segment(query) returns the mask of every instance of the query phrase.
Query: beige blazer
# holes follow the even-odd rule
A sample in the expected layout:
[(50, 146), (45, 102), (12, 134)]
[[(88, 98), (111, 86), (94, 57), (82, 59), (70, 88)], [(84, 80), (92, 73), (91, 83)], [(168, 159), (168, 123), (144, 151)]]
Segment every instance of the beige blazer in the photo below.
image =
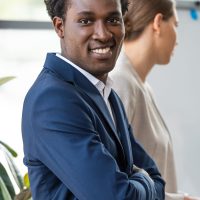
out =
[(114, 70), (110, 74), (110, 76), (113, 81), (113, 88), (118, 94), (121, 98), (126, 110), (129, 121), (134, 131), (134, 135), (138, 141), (142, 144), (144, 148), (150, 155), (155, 161), (159, 169), (162, 176), (166, 182), (166, 200), (180, 200), (184, 199), (184, 195), (177, 192), (177, 184), (175, 166), (174, 160), (173, 147), (171, 137), (168, 129), (158, 109), (154, 100), (151, 88), (147, 82), (143, 83), (138, 75), (132, 66), (129, 60), (123, 50), (119, 57)]

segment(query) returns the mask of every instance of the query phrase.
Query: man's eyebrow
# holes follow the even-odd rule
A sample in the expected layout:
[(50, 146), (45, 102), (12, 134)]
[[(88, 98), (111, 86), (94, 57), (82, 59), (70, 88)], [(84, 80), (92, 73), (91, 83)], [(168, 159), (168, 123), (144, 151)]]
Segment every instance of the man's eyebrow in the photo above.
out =
[(117, 11), (113, 11), (108, 14), (111, 16), (121, 16), (123, 14), (121, 12)]
[(95, 14), (93, 12), (87, 11), (84, 11), (76, 13), (81, 16), (84, 16), (82, 15), (87, 16), (93, 16)]

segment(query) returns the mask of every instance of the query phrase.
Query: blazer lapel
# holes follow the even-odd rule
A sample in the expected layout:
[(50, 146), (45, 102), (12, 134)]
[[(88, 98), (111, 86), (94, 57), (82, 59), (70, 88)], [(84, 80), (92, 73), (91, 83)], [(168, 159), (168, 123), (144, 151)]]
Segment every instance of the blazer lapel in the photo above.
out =
[(118, 134), (120, 138), (122, 144), (124, 148), (123, 148), (127, 164), (126, 167), (126, 171), (131, 173), (132, 171), (133, 155), (132, 157), (131, 151), (132, 153), (130, 139), (129, 135), (128, 126), (128, 125), (123, 116), (125, 115), (123, 110), (122, 107), (120, 100), (119, 102), (119, 97), (116, 95), (114, 91), (112, 91), (110, 95), (110, 101), (112, 105), (112, 108), (115, 114), (117, 128)]
[[(121, 142), (116, 128), (110, 113), (105, 102), (103, 98), (99, 92), (96, 88), (96, 87), (92, 85), (92, 87), (90, 86), (89, 88), (86, 84), (85, 86), (86, 81), (82, 82), (83, 83), (80, 87), (80, 85), (76, 86), (83, 91), (81, 92), (86, 94), (84, 95), (87, 95), (91, 102), (89, 103), (93, 108), (102, 120), (106, 123), (106, 127), (109, 126), (111, 130), (111, 133), (109, 130), (109, 133), (115, 140), (117, 144), (119, 152), (123, 152), (123, 148)], [(91, 86), (91, 83), (90, 84)]]
[[(103, 98), (99, 92), (96, 88), (97, 87), (91, 88), (90, 86), (90, 90), (87, 86), (84, 88), (83, 88), (84, 86), (82, 85), (80, 86), (79, 86), (82, 90), (84, 92), (88, 95), (89, 99), (90, 97), (91, 99), (95, 105), (104, 117), (108, 123), (114, 134), (116, 134), (116, 129), (112, 118), (105, 102)], [(117, 134), (116, 137), (118, 138)]]

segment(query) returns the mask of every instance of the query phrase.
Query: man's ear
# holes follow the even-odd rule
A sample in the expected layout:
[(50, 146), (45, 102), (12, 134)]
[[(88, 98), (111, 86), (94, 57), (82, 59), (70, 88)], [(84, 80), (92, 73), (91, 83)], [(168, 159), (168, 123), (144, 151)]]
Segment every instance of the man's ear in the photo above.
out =
[(62, 18), (56, 16), (56, 17), (53, 18), (53, 22), (54, 28), (57, 34), (60, 38), (64, 38), (64, 22)]
[(163, 19), (163, 15), (160, 13), (159, 13), (155, 15), (153, 22), (153, 29), (155, 33), (160, 34), (161, 30), (161, 27)]

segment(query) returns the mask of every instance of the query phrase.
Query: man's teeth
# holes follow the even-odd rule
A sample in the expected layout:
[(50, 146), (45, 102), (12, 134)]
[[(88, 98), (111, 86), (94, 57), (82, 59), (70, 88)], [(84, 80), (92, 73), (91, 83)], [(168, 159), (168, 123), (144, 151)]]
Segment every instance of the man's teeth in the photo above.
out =
[(108, 48), (102, 48), (91, 50), (93, 53), (104, 54), (108, 53), (110, 51), (110, 47), (106, 47)]

